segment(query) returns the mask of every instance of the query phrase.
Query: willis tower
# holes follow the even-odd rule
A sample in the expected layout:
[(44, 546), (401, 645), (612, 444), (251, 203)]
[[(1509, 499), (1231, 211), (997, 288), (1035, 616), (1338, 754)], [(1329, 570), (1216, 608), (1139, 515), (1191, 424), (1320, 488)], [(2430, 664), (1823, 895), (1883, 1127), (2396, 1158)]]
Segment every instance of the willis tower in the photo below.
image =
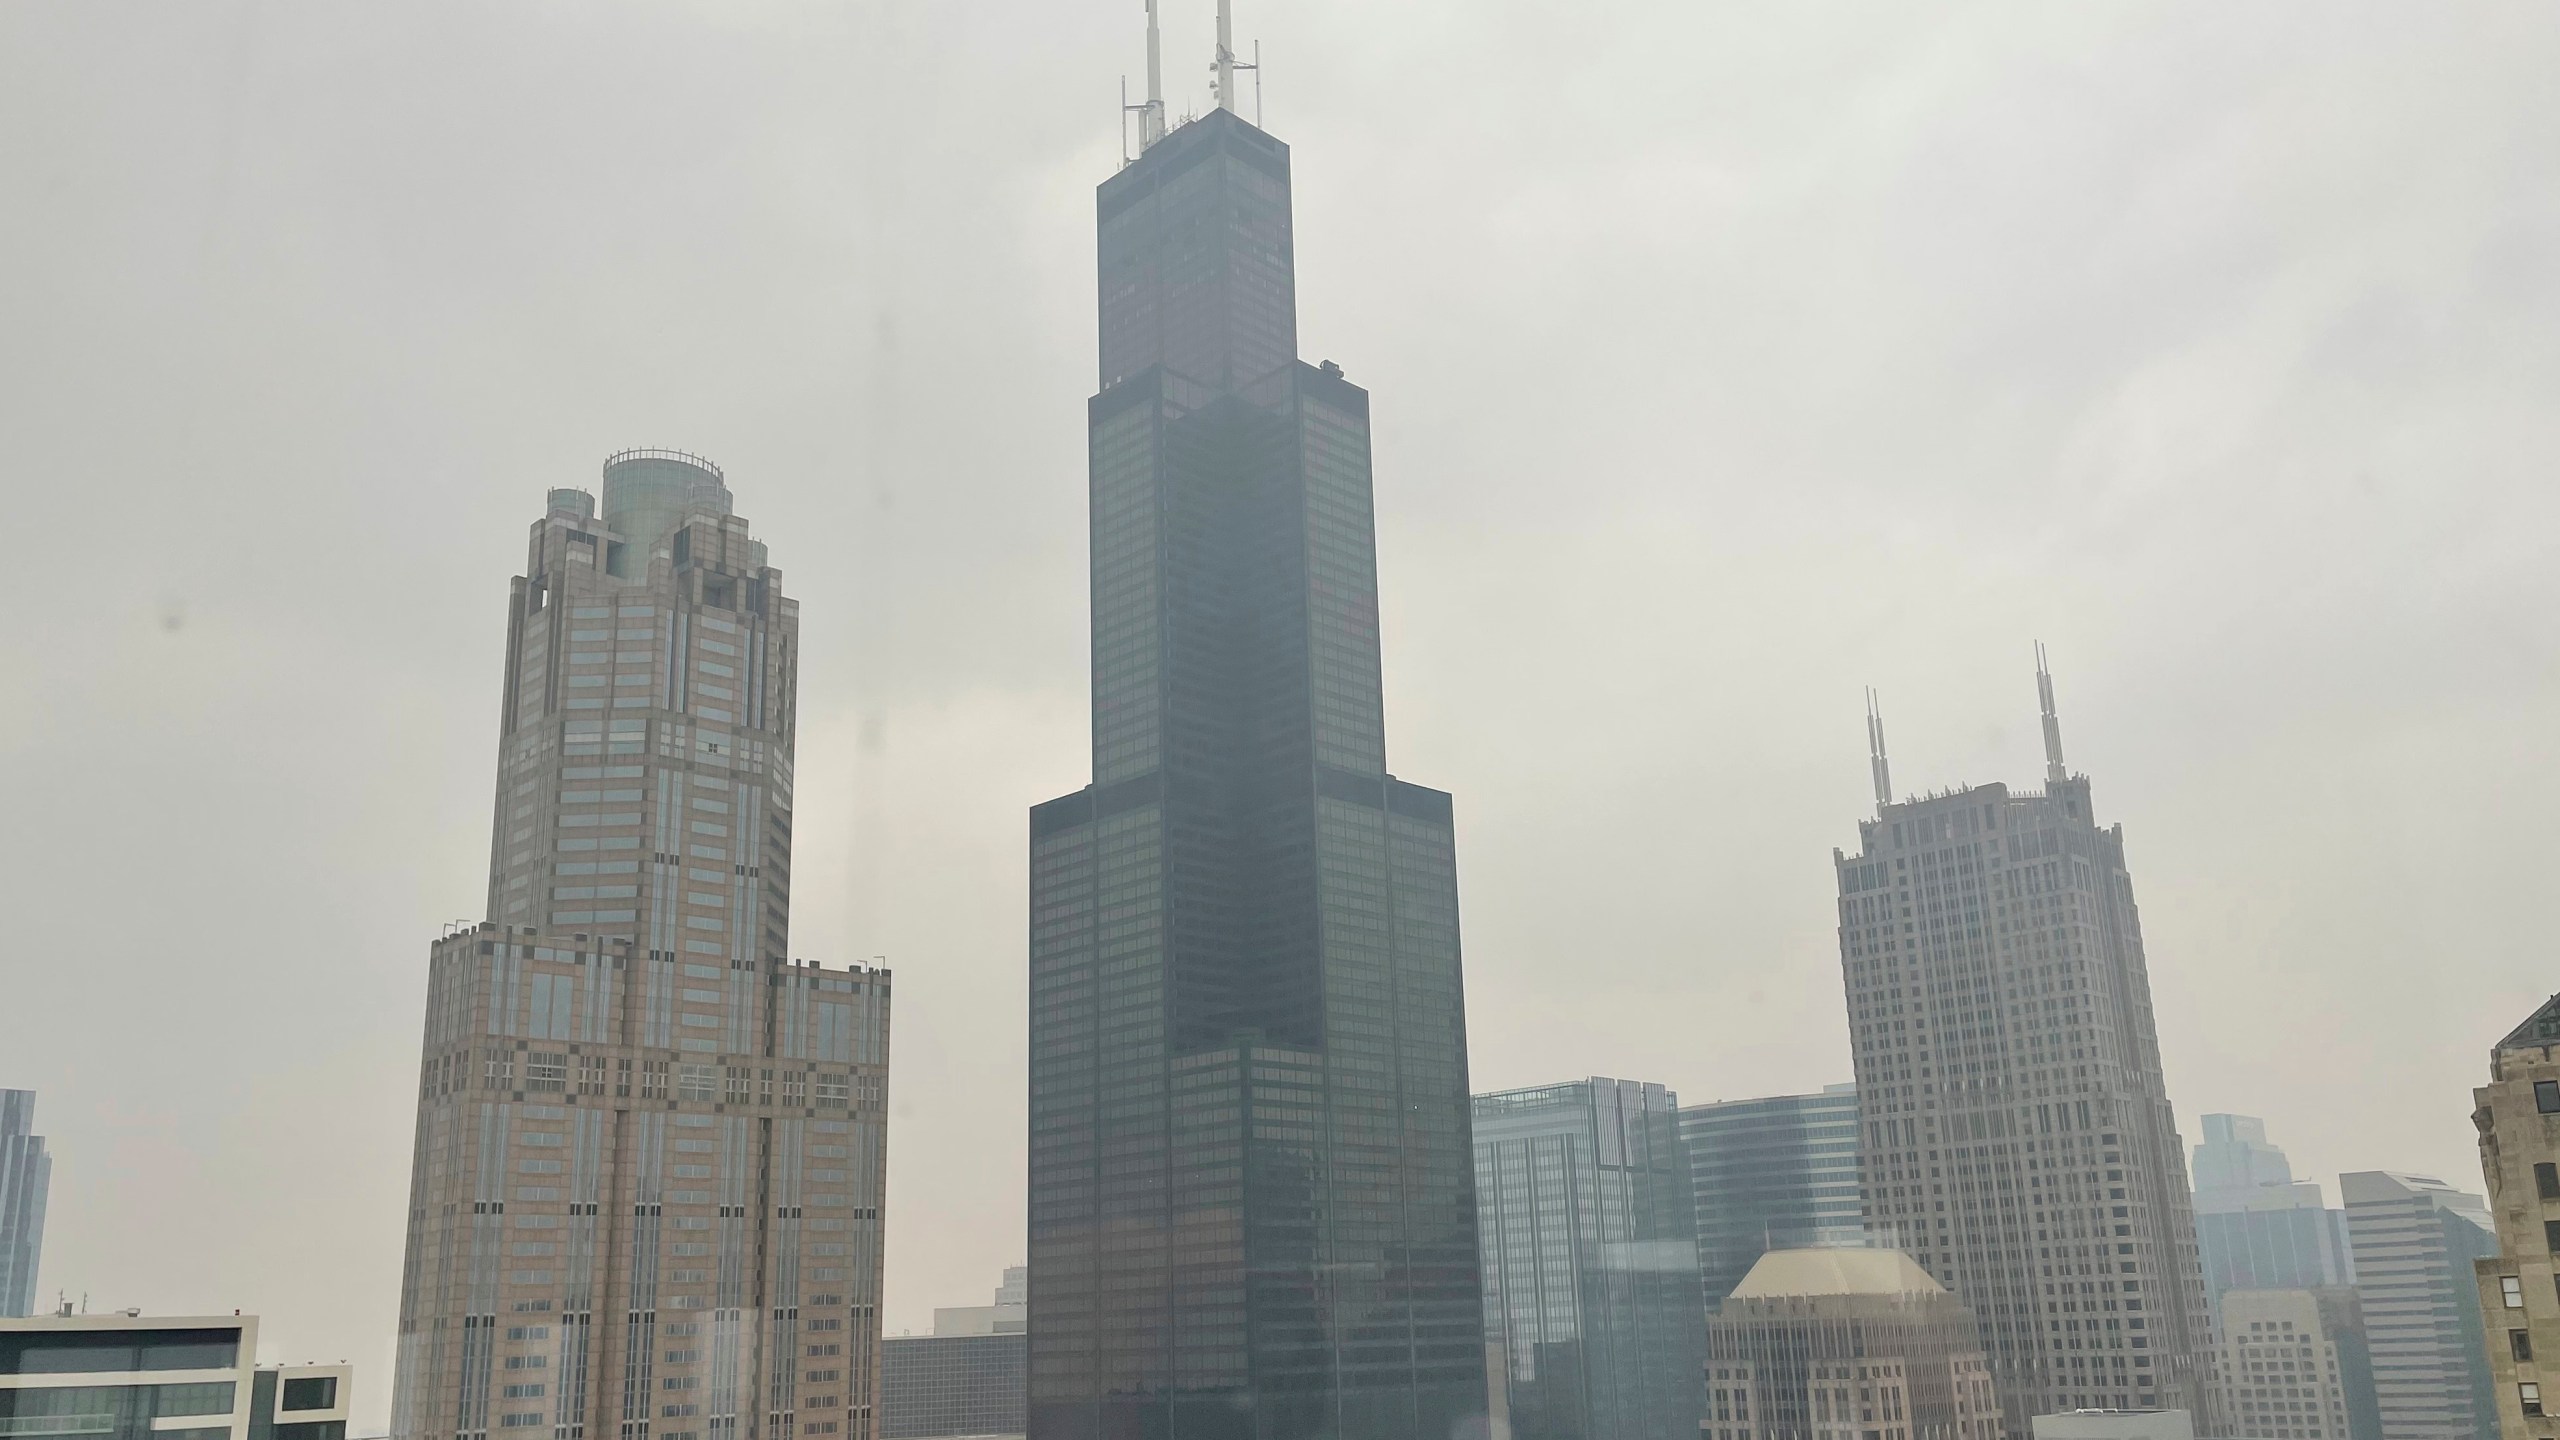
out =
[(1289, 148), (1235, 113), (1232, 53), (1220, 5), (1217, 110), (1166, 133), (1150, 2), (1150, 102), (1140, 108), (1142, 155), (1098, 188), (1100, 388), (1089, 403), (1093, 783), (1030, 812), (1029, 1440), (1461, 1440), (1484, 1433), (1487, 1402), (1450, 795), (1393, 778), (1385, 767), (1367, 391), (1297, 357)]

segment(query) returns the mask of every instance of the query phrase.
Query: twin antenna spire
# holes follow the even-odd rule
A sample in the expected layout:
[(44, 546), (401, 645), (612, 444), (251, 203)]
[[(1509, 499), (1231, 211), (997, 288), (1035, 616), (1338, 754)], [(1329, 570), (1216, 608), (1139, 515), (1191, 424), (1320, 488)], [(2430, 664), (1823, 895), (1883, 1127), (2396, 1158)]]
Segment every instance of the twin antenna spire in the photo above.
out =
[(2059, 783), (2067, 779), (2051, 677), (2047, 665), (2045, 648), (2039, 640), (2035, 645), (2042, 731), (2047, 763), (2046, 775), (2049, 783)]
[[(2036, 672), (2048, 784), (2058, 784), (2069, 778), (2063, 756), (2052, 682), (2045, 648), (2040, 641), (2035, 644)], [(1878, 692), (1870, 686), (1866, 691), (1867, 715), (1871, 776), (1879, 810), (1893, 802), (1884, 729)]]
[[(1159, 0), (1145, 0), (1147, 31), (1146, 91), (1143, 103), (1127, 104), (1124, 87), (1123, 112), (1139, 116), (1139, 150), (1140, 154), (1165, 137), (1169, 130), (1163, 87)], [(1241, 115), (1236, 79), (1238, 71), (1254, 71), (1256, 94), (1256, 125), (1260, 123), (1260, 68), (1257, 42), (1253, 61), (1238, 61), (1232, 44), (1232, 0), (1217, 0), (1216, 13), (1215, 51), (1210, 67), (1217, 108)]]

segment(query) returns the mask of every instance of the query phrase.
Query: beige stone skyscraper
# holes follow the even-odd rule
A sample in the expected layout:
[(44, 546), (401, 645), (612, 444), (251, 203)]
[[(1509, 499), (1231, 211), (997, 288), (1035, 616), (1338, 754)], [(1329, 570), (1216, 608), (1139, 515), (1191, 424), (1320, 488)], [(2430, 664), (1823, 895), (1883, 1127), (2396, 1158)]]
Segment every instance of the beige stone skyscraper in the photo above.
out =
[[(2486, 1362), (2497, 1433), (2508, 1440), (2560, 1435), (2560, 995), (2554, 995), (2492, 1049), (2490, 1083), (2475, 1090), (2475, 1122), (2497, 1253), (2473, 1261), (2480, 1319), (2479, 1353)], [(2488, 1429), (2486, 1413), (2471, 1420), (2479, 1431)]]
[(890, 975), (792, 962), (787, 948), (798, 613), (709, 461), (668, 451), (628, 451), (605, 462), (602, 515), (585, 490), (553, 490), (510, 598), (487, 919), (432, 946), (392, 1425), (403, 1440), (720, 1440), (871, 1440), (876, 1399)]
[(1835, 853), (1840, 948), (1860, 1106), (1862, 1183), (1869, 1227), (1909, 1252), (1977, 1315), (2012, 1433), (2027, 1434), (2032, 1415), (2082, 1408), (2177, 1408), (2207, 1419), (2211, 1340), (2184, 1158), (2165, 1089), (2144, 948), (2120, 828), (2099, 826), (2088, 779), (2065, 770), (2048, 678), (2039, 671), (2048, 762), (2044, 788), (2016, 793), (1998, 783), (1892, 800), (1879, 720), (1870, 719), (1878, 814), (1861, 825), (1858, 854)]

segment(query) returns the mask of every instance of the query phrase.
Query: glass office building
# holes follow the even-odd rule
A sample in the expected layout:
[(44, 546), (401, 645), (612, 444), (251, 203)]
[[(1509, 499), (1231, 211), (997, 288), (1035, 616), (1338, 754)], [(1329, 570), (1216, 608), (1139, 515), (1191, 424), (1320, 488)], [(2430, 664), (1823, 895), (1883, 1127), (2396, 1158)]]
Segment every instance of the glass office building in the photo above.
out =
[(880, 1440), (929, 1440), (933, 1437), (1014, 1437), (1024, 1434), (1024, 1375), (1026, 1335), (1017, 1331), (885, 1337), (883, 1341)]
[(1699, 1246), (1699, 1272), (1706, 1305), (1715, 1307), (1768, 1249), (1863, 1244), (1864, 1226), (1859, 1188), (1858, 1099), (1855, 1084), (1835, 1084), (1820, 1092), (1686, 1106), (1679, 1110), (1680, 1133), (1691, 1170)]
[(1693, 1440), (1699, 1423), (1704, 1337), (1688, 1167), (1679, 1142), (1676, 1096), (1660, 1085), (1595, 1077), (1572, 1083), (1478, 1095), (1474, 1105), (1487, 1349), (1500, 1357), (1513, 1440)]
[(2463, 1192), (2432, 1176), (2370, 1170), (2340, 1176), (2384, 1440), (2468, 1440), (2495, 1432), (2499, 1412), (2473, 1261), (2499, 1254), (2495, 1223), (2481, 1196)]
[(0, 1090), (0, 1317), (27, 1316), (33, 1311), (41, 1256), (50, 1174), (50, 1160), (44, 1137), (32, 1133), (36, 1094), (25, 1090)]
[(345, 1440), (353, 1372), (346, 1364), (257, 1366), (257, 1317), (161, 1318), (126, 1312), (103, 1315), (62, 1315), (0, 1320), (0, 1434), (15, 1440)]
[(2266, 1140), (2264, 1122), (2254, 1117), (2210, 1113), (2200, 1118), (2205, 1139), (2194, 1148), (2194, 1196), (2200, 1252), (2207, 1291), (2215, 1302), (2232, 1290), (2309, 1290), (2352, 1285), (2354, 1274), (2343, 1211), (2327, 1208), (2318, 1182), (2295, 1180), (2282, 1150)]
[(1366, 391), (1296, 357), (1289, 150), (1224, 109), (1160, 139), (1099, 189), (1100, 391), (1089, 401), (1093, 783), (1030, 812), (1029, 1432), (1038, 1440), (1214, 1436), (1448, 1439), (1487, 1410), (1450, 796), (1386, 772)]

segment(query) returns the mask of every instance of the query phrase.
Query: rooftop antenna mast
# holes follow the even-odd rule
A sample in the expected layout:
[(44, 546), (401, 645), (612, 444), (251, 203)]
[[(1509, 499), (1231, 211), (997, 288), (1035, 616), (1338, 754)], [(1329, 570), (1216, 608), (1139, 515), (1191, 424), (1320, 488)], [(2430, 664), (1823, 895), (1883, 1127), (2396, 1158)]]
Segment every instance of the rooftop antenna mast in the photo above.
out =
[[(1125, 80), (1123, 86), (1123, 114), (1135, 113), (1139, 118), (1139, 150), (1142, 154), (1165, 136), (1167, 129), (1165, 104), (1163, 99), (1159, 0), (1146, 0), (1145, 7), (1147, 23), (1146, 98), (1142, 103), (1133, 105), (1127, 102)], [(1124, 165), (1128, 158), (1124, 152)]]
[(2051, 677), (2049, 673), (2045, 648), (2039, 640), (2035, 645), (2038, 687), (2041, 710), (2042, 731), (2047, 764), (2046, 775), (2048, 783), (2059, 783), (2067, 779)]
[(1867, 725), (1870, 744), (1871, 772), (1875, 795), (1879, 810), (1891, 803), (1891, 790), (1884, 729), (1877, 692), (1870, 686), (1866, 691), (1867, 707)]
[(1258, 41), (1256, 62), (1238, 63), (1232, 44), (1232, 0), (1218, 0), (1216, 15), (1216, 48), (1212, 66), (1217, 107), (1241, 115), (1235, 85), (1235, 73), (1240, 70), (1256, 71), (1257, 97), (1257, 122), (1259, 118), (1259, 84)]

